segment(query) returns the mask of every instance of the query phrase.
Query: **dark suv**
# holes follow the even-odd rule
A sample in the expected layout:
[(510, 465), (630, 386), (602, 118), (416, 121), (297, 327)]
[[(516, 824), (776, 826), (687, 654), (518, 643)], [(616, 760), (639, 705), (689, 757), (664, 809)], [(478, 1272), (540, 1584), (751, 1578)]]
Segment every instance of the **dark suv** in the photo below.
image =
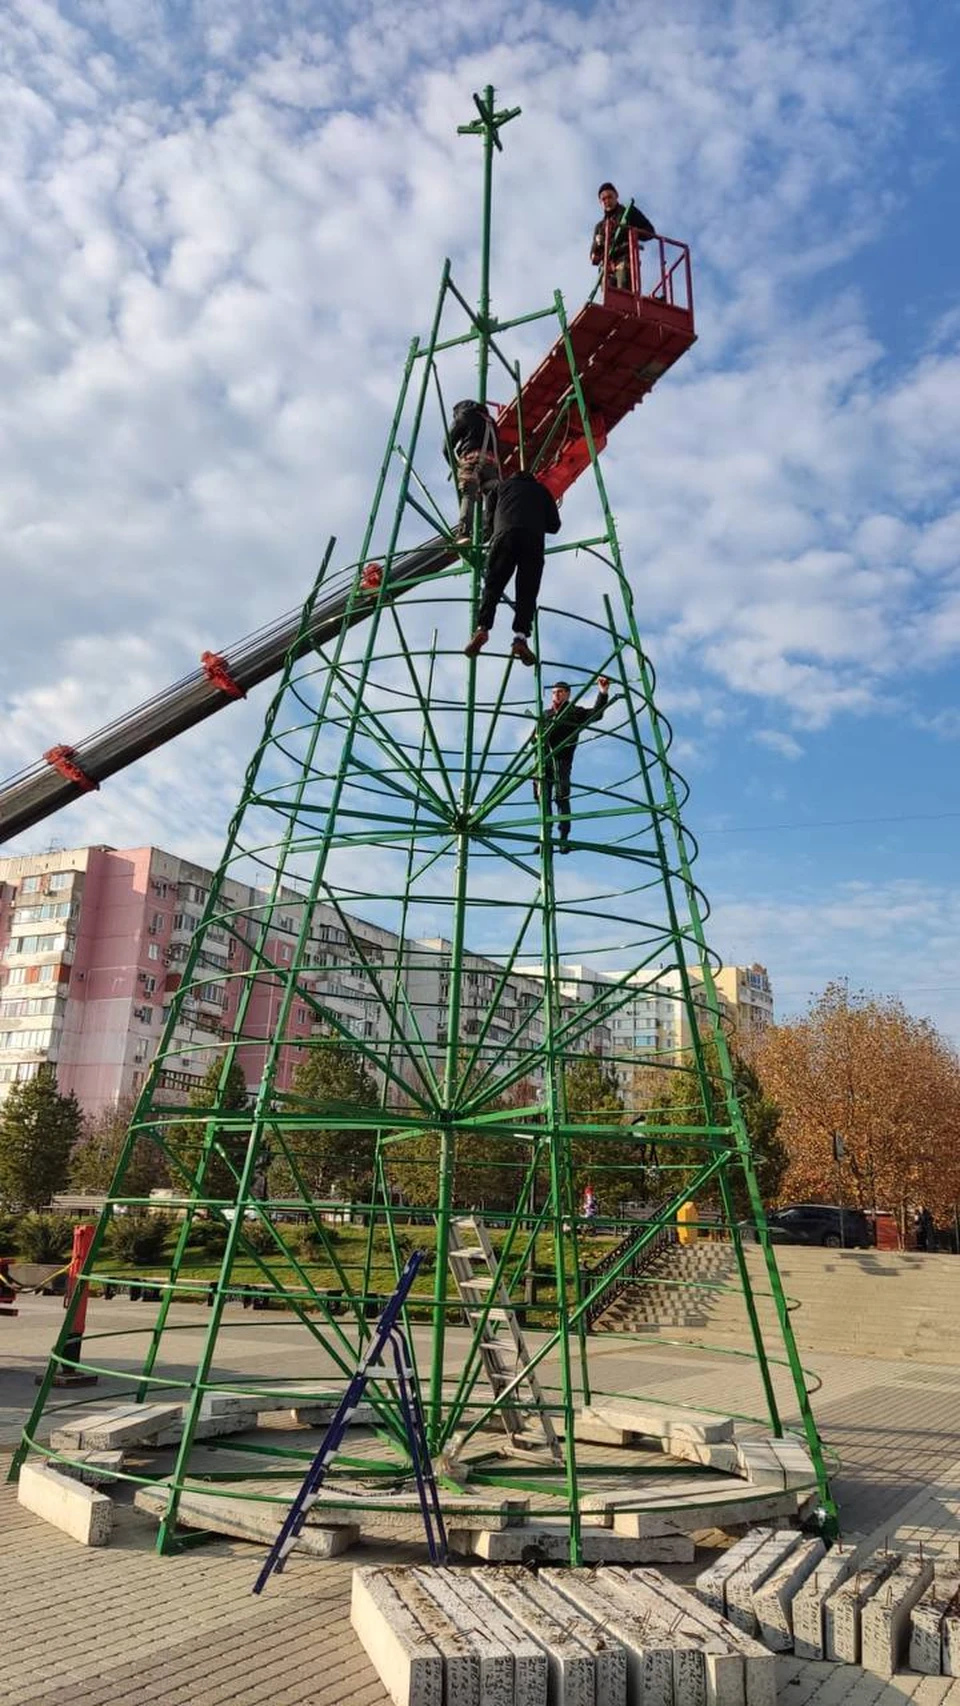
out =
[(801, 1204), (770, 1211), (767, 1220), (771, 1242), (778, 1243), (813, 1245), (834, 1248), (872, 1248), (875, 1243), (874, 1227), (868, 1217), (859, 1209), (820, 1204)]

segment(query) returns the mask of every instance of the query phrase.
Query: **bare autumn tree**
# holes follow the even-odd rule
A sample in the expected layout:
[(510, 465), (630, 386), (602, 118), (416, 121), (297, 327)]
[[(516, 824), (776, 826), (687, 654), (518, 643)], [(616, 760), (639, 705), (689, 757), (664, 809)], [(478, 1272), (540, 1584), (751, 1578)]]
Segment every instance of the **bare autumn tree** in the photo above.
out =
[[(852, 994), (844, 982), (829, 983), (801, 1020), (771, 1028), (758, 1042), (752, 1059), (766, 1090), (782, 1108), (779, 1136), (789, 1155), (780, 1200), (836, 1200), (839, 1189), (845, 1202), (906, 1212), (909, 1207), (926, 1202), (936, 1218), (945, 1219), (960, 1198), (960, 1058), (929, 1021), (911, 1016), (899, 1001), (861, 991)], [(835, 1161), (835, 1137), (842, 1157)]]

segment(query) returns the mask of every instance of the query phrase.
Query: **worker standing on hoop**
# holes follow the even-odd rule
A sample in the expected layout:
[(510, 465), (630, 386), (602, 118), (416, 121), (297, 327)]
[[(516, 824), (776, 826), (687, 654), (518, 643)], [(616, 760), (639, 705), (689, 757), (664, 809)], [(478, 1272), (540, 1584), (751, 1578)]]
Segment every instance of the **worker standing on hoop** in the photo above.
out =
[(475, 632), (464, 649), (467, 657), (476, 657), (487, 643), (497, 607), (511, 576), (515, 575), (513, 656), (529, 667), (537, 661), (528, 643), (536, 613), (536, 601), (543, 573), (546, 533), (557, 534), (561, 524), (556, 502), (546, 487), (532, 473), (522, 470), (508, 477), (496, 489), (493, 502), (493, 534), (488, 554)]
[(500, 478), (499, 442), (496, 427), (487, 406), (473, 400), (463, 400), (454, 405), (448, 442), (444, 446), (444, 454), (448, 462), (453, 462), (461, 508), (454, 536), (465, 543), (472, 537), (474, 511), (478, 497), (484, 496), (484, 533), (489, 533), (493, 495)]
[(608, 182), (601, 185), (598, 193), (603, 213), (594, 230), (590, 254), (591, 263), (602, 267), (606, 257), (607, 281), (622, 290), (631, 290), (628, 229), (636, 229), (642, 239), (656, 236), (654, 228), (648, 219), (632, 201), (626, 210), (620, 203), (617, 188)]
[(559, 850), (561, 854), (569, 853), (571, 776), (576, 744), (580, 734), (587, 725), (603, 717), (609, 702), (609, 679), (602, 675), (597, 678), (598, 693), (592, 708), (572, 704), (570, 683), (559, 681), (553, 686), (551, 706), (540, 719), (533, 738), (541, 740), (543, 757), (542, 781), (534, 781), (534, 796), (539, 802), (541, 786), (546, 818), (551, 818), (555, 797), (559, 818)]

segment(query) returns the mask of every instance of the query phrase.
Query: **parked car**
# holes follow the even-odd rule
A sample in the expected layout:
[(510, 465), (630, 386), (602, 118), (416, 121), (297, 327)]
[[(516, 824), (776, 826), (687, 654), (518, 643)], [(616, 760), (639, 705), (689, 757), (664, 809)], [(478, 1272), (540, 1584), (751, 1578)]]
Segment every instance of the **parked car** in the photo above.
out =
[[(873, 1248), (875, 1241), (874, 1227), (866, 1215), (858, 1209), (822, 1204), (801, 1204), (768, 1211), (767, 1222), (772, 1243), (812, 1245), (833, 1248)], [(752, 1231), (752, 1223), (746, 1223), (743, 1229), (748, 1236)]]

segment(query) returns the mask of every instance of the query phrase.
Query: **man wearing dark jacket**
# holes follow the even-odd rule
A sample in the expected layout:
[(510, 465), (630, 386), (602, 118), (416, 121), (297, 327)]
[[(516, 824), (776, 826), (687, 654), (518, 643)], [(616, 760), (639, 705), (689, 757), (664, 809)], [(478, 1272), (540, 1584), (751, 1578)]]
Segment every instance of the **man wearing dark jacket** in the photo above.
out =
[(561, 680), (553, 686), (551, 706), (539, 720), (537, 731), (542, 745), (543, 759), (542, 784), (534, 783), (535, 798), (539, 799), (541, 784), (544, 791), (545, 812), (548, 818), (552, 815), (555, 796), (559, 819), (559, 852), (569, 853), (571, 774), (577, 740), (584, 727), (603, 717), (609, 701), (609, 680), (605, 675), (597, 678), (598, 694), (591, 708), (572, 704), (570, 684)]
[(592, 265), (602, 266), (606, 255), (608, 281), (623, 290), (631, 289), (628, 229), (636, 229), (641, 239), (655, 236), (654, 227), (633, 201), (626, 211), (620, 203), (616, 187), (609, 182), (601, 185), (598, 195), (604, 213), (594, 229), (590, 255)]
[(452, 415), (448, 443), (444, 444), (444, 455), (449, 463), (452, 457), (460, 503), (460, 511), (456, 531), (457, 539), (469, 540), (472, 534), (474, 509), (479, 496), (484, 496), (485, 533), (489, 532), (490, 511), (493, 492), (500, 478), (499, 443), (495, 424), (486, 405), (472, 400), (464, 400), (455, 404)]
[(531, 473), (522, 470), (500, 483), (494, 496), (493, 526), (475, 632), (464, 650), (467, 656), (475, 657), (487, 643), (498, 604), (512, 575), (516, 572), (513, 656), (531, 667), (537, 660), (528, 643), (536, 612), (536, 600), (543, 572), (545, 535), (558, 533), (561, 524), (556, 502), (544, 485)]

